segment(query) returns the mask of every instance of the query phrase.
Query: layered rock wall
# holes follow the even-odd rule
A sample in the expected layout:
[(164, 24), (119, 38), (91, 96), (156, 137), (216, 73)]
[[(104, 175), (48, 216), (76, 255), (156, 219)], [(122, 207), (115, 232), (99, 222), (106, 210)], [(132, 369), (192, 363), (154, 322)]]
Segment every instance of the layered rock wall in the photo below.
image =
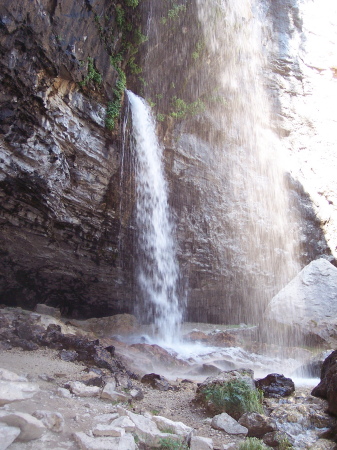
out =
[[(257, 177), (245, 167), (246, 157), (231, 150), (231, 137), (224, 122), (231, 121), (231, 102), (217, 77), (219, 60), (208, 50), (203, 32), (199, 1), (163, 2), (144, 0), (134, 9), (129, 2), (59, 0), (39, 2), (4, 0), (0, 8), (0, 63), (1, 67), (0, 220), (0, 302), (31, 307), (42, 302), (63, 308), (64, 313), (77, 316), (98, 316), (131, 311), (135, 302), (133, 202), (132, 156), (122, 142), (120, 128), (110, 132), (105, 125), (108, 104), (114, 101), (119, 67), (128, 73), (128, 87), (149, 100), (158, 119), (158, 132), (165, 149), (165, 161), (172, 209), (175, 216), (181, 276), (181, 290), (187, 298), (186, 318), (195, 320), (217, 322), (251, 321), (259, 316), (265, 303), (284, 285), (282, 272), (285, 259), (282, 245), (297, 235), (294, 247), (298, 264), (302, 267), (313, 259), (324, 256), (332, 260), (336, 252), (336, 193), (334, 176), (336, 131), (333, 100), (336, 88), (335, 33), (333, 25), (335, 6), (327, 2), (262, 0), (258, 4), (264, 15), (263, 44), (268, 62), (264, 74), (273, 120), (273, 131), (279, 136), (286, 161), (286, 184), (289, 194), (289, 232), (277, 235), (278, 248), (265, 245), (276, 221), (257, 206), (254, 217), (247, 205), (248, 190), (267, 192), (274, 181)], [(125, 42), (125, 16), (130, 18), (140, 43), (149, 38), (135, 57), (135, 46)], [(233, 163), (237, 166), (241, 177), (233, 177)], [(277, 271), (270, 263), (276, 254)]]
[[(128, 257), (125, 261), (126, 271), (119, 270), (123, 264), (119, 252), (119, 238), (123, 231), (119, 215), (119, 176), (120, 144), (118, 134), (105, 129), (107, 103), (112, 99), (117, 74), (109, 59), (113, 51), (117, 51), (121, 44), (114, 18), (115, 4), (109, 1), (85, 2), (68, 1), (18, 2), (4, 1), (0, 7), (1, 21), (1, 158), (0, 162), (1, 232), (0, 294), (2, 303), (32, 307), (39, 302), (61, 306), (66, 314), (93, 315), (93, 305), (97, 315), (130, 309), (132, 301), (131, 263)], [(103, 78), (101, 83), (89, 80), (90, 70)]]

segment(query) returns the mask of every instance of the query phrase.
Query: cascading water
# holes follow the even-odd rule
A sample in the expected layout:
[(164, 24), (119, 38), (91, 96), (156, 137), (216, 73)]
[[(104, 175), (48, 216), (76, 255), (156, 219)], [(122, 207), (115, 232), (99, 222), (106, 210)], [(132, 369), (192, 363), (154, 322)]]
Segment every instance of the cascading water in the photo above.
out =
[(268, 65), (267, 56), (268, 27), (267, 4), (258, 0), (243, 0), (239, 2), (220, 0), (212, 2), (213, 7), (201, 0), (197, 0), (199, 18), (203, 31), (204, 43), (213, 64), (214, 76), (225, 99), (226, 107), (210, 109), (216, 119), (217, 127), (226, 130), (226, 137), (220, 145), (223, 150), (222, 166), (229, 180), (229, 188), (234, 199), (228, 212), (234, 219), (236, 245), (240, 248), (243, 263), (250, 274), (246, 279), (247, 290), (242, 294), (248, 299), (246, 307), (249, 315), (255, 321), (259, 319), (268, 300), (300, 270), (296, 250), (298, 239), (297, 224), (290, 206), (287, 182), (282, 164), (282, 153), (278, 136), (272, 131), (271, 104), (267, 91), (265, 73)]
[(133, 147), (135, 162), (136, 203), (136, 221), (138, 233), (138, 282), (143, 296), (145, 309), (149, 319), (153, 319), (156, 334), (168, 345), (178, 339), (179, 333), (179, 327), (182, 320), (182, 311), (177, 294), (177, 287), (179, 275), (173, 232), (173, 224), (168, 203), (168, 190), (165, 178), (162, 157), (162, 149), (158, 141), (155, 130), (156, 125), (149, 106), (144, 100), (127, 90), (127, 95), (131, 106)]

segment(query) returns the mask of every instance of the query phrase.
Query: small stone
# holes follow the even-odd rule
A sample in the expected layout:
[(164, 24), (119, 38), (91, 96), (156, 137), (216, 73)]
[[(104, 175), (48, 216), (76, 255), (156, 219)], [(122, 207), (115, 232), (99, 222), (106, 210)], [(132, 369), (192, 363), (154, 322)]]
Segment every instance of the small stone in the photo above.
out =
[(176, 422), (161, 416), (153, 416), (152, 421), (155, 422), (159, 430), (163, 432), (168, 432), (182, 436), (186, 436), (187, 435), (193, 431), (193, 428), (189, 427), (183, 423), (181, 422)]
[(78, 353), (76, 351), (68, 350), (61, 350), (61, 352), (59, 354), (60, 359), (67, 362), (71, 362), (76, 361), (78, 357)]
[(132, 435), (127, 434), (121, 437), (90, 437), (82, 432), (74, 433), (74, 437), (79, 446), (81, 450), (110, 450), (114, 449), (123, 450), (136, 450), (136, 444)]
[(42, 410), (38, 410), (33, 413), (33, 417), (35, 417), (41, 421), (49, 430), (60, 433), (61, 432), (63, 432), (65, 423), (63, 417), (60, 413), (56, 412)]
[(103, 390), (101, 394), (101, 398), (104, 398), (113, 401), (117, 401), (124, 402), (128, 401), (129, 397), (126, 395), (122, 393), (115, 391), (115, 387), (113, 383), (107, 383)]
[(36, 313), (40, 314), (49, 315), (58, 319), (61, 318), (61, 314), (59, 309), (57, 308), (51, 307), (44, 304), (37, 304), (35, 309)]
[(246, 436), (248, 432), (247, 428), (242, 426), (234, 419), (226, 413), (222, 413), (213, 417), (211, 425), (214, 429), (224, 431), (229, 434), (234, 435), (242, 435)]
[(210, 438), (203, 437), (197, 436), (192, 436), (191, 439), (190, 446), (190, 450), (213, 450), (213, 440)]
[(116, 428), (122, 428), (127, 432), (133, 432), (135, 429), (135, 425), (133, 421), (127, 416), (121, 416), (111, 422), (110, 425)]
[(72, 395), (68, 389), (62, 388), (58, 388), (57, 391), (57, 393), (60, 397), (65, 398), (72, 398)]
[[(94, 419), (96, 422), (105, 423), (111, 423), (111, 422), (119, 417), (118, 413), (112, 413), (108, 414), (101, 414), (95, 417)], [(90, 408), (90, 405), (89, 406)]]
[(104, 436), (117, 437), (121, 437), (125, 435), (125, 429), (120, 427), (115, 427), (110, 425), (102, 424), (97, 424), (92, 431), (95, 437), (96, 436)]
[(47, 382), (51, 382), (55, 380), (54, 378), (44, 373), (39, 375), (38, 374), (38, 378), (42, 380)]
[(130, 390), (130, 396), (135, 400), (142, 400), (144, 397), (143, 391), (139, 388), (134, 388)]
[(87, 386), (83, 383), (76, 381), (74, 382), (69, 382), (68, 384), (70, 389), (72, 393), (80, 397), (95, 397), (99, 396), (100, 392), (101, 391), (99, 387), (95, 386)]

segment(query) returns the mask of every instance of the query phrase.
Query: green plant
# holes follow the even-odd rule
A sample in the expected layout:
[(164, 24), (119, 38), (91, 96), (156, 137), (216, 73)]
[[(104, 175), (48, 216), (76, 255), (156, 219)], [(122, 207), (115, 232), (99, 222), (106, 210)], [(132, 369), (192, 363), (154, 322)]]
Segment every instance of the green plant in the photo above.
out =
[(159, 449), (162, 450), (188, 450), (188, 446), (182, 442), (181, 441), (177, 441), (171, 438), (161, 438), (159, 442), (160, 446)]
[(134, 8), (138, 6), (139, 2), (139, 0), (125, 0), (126, 5)]
[(174, 4), (172, 8), (168, 11), (168, 13), (167, 17), (162, 17), (160, 21), (161, 21), (161, 23), (165, 25), (166, 24), (168, 20), (173, 20), (179, 17), (180, 13), (182, 12), (186, 12), (186, 6), (182, 4)]
[(105, 121), (105, 125), (108, 130), (112, 130), (115, 128), (117, 117), (118, 119), (121, 110), (123, 94), (126, 88), (126, 76), (122, 69), (118, 66), (114, 66), (118, 74), (118, 78), (115, 87), (113, 91), (114, 96), (114, 100), (108, 104), (107, 108)]
[(155, 409), (154, 409), (151, 411), (152, 415), (156, 415), (154, 416), (159, 415), (160, 411)]
[(283, 436), (279, 441), (278, 450), (285, 450), (292, 449), (293, 447), (293, 445), (291, 444), (286, 436)]
[(138, 65), (135, 62), (135, 57), (133, 56), (129, 59), (128, 64), (129, 68), (130, 66), (130, 70), (132, 74), (140, 74), (142, 72), (142, 68)]
[(260, 440), (256, 438), (246, 438), (244, 442), (240, 444), (239, 449), (240, 450), (267, 450), (268, 447)]
[(198, 41), (195, 48), (194, 52), (192, 52), (192, 58), (195, 60), (197, 60), (200, 56), (201, 53), (204, 48), (205, 45), (204, 44), (202, 41)]
[(262, 391), (251, 388), (245, 380), (235, 379), (220, 385), (211, 385), (203, 390), (206, 400), (211, 402), (214, 406), (215, 410), (219, 413), (225, 412), (237, 419), (246, 412), (254, 412), (263, 413), (262, 400), (263, 402), (263, 395)]
[(158, 122), (163, 122), (165, 119), (165, 115), (161, 113), (158, 113), (156, 117)]
[(88, 56), (87, 61), (87, 74), (83, 81), (82, 80), (79, 84), (82, 86), (88, 85), (86, 84), (91, 81), (96, 84), (101, 84), (102, 82), (102, 76), (97, 70), (95, 67), (93, 58)]
[(134, 37), (135, 43), (136, 45), (140, 45), (148, 40), (148, 37), (141, 32), (141, 28), (139, 26), (134, 32)]
[(125, 12), (121, 5), (117, 5), (116, 8), (116, 22), (119, 28), (122, 29), (125, 27)]
[(170, 114), (173, 118), (177, 119), (181, 119), (189, 116), (193, 116), (202, 112), (205, 108), (205, 104), (199, 99), (189, 104), (182, 99), (174, 96), (171, 101), (171, 108), (172, 110)]

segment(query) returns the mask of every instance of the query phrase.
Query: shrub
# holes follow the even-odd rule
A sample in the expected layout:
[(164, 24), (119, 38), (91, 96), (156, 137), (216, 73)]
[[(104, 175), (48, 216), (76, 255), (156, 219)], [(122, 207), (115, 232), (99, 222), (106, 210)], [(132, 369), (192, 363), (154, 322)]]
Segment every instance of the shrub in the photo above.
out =
[(171, 438), (164, 438), (160, 439), (160, 445), (159, 449), (162, 450), (188, 450), (188, 446), (182, 442), (177, 441)]
[(239, 449), (240, 450), (266, 450), (268, 447), (260, 440), (256, 438), (246, 438), (244, 442), (240, 444)]
[(241, 415), (247, 412), (251, 412), (264, 413), (262, 405), (263, 395), (262, 391), (253, 389), (252, 389), (245, 380), (237, 380), (232, 380), (221, 385), (216, 384), (205, 388), (203, 392), (207, 401), (209, 401), (214, 405), (215, 412), (220, 413), (225, 412), (237, 419), (241, 417)]
[(87, 60), (87, 75), (84, 79), (84, 80), (79, 83), (81, 86), (85, 86), (91, 81), (96, 84), (101, 84), (102, 82), (102, 76), (97, 70), (95, 67), (94, 63), (94, 59), (92, 57), (88, 57)]
[(138, 6), (139, 2), (139, 0), (127, 0), (125, 1), (128, 7), (129, 6), (134, 8)]

